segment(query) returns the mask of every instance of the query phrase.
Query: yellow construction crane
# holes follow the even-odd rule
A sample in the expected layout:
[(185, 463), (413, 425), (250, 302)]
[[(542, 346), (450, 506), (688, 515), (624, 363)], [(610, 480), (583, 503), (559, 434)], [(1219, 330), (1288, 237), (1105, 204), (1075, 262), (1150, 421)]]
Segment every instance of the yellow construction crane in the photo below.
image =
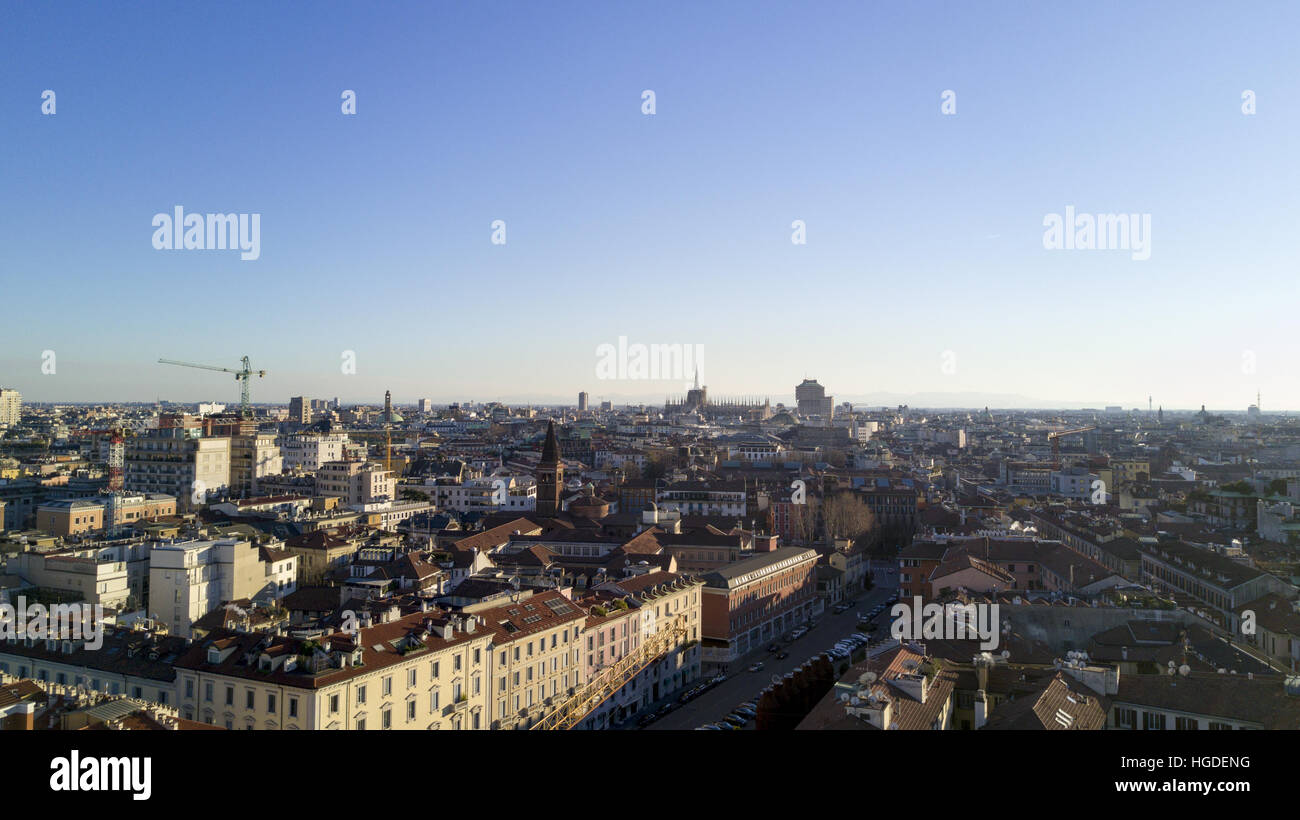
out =
[(534, 730), (568, 730), (579, 724), (585, 717), (652, 663), (682, 642), (686, 635), (686, 620), (684, 615), (680, 615), (644, 641), (637, 650), (625, 656), (578, 688), (573, 696), (568, 698), (530, 728)]
[(249, 357), (243, 356), (241, 362), (242, 366), (239, 370), (160, 358), (157, 362), (162, 363), (234, 374), (236, 380), (240, 383), (241, 391), (240, 413), (242, 418), (251, 418), (251, 413), (249, 393), (249, 377), (255, 375), (260, 378), (266, 376), (266, 370), (252, 370)]

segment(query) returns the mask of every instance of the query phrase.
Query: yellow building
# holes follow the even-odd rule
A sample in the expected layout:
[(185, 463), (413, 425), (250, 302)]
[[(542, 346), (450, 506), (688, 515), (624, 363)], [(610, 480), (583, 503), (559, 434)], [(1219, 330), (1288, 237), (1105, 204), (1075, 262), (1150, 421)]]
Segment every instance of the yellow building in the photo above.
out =
[(397, 618), (395, 607), (380, 623), (368, 625), (362, 620), (355, 636), (340, 632), (310, 640), (217, 630), (177, 661), (177, 703), (182, 717), (236, 729), (470, 730), (487, 728), (488, 653), (493, 634), (478, 617), (439, 612), (417, 612)]

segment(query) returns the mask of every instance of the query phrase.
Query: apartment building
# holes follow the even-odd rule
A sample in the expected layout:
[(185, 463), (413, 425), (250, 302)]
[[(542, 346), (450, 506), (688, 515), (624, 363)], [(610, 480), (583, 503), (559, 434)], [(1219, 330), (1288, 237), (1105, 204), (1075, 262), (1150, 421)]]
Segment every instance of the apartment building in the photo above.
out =
[(422, 492), (435, 494), (436, 503), (440, 509), (462, 512), (476, 511), (485, 513), (502, 512), (529, 512), (536, 509), (537, 483), (532, 477), (507, 475), (469, 479), (460, 484), (438, 484), (436, 488), (427, 486), (417, 488)]
[(322, 496), (336, 496), (342, 499), (342, 503), (347, 506), (365, 505), (395, 499), (396, 481), (390, 472), (375, 464), (359, 461), (331, 461), (320, 466), (316, 478), (316, 494)]
[(250, 435), (239, 435), (232, 437), (231, 448), (231, 469), (230, 484), (232, 492), (242, 497), (254, 496), (260, 493), (260, 479), (280, 475), (283, 469), (283, 458), (274, 433), (259, 433)]
[(81, 685), (92, 690), (167, 705), (175, 704), (175, 670), (173, 665), (187, 649), (184, 639), (143, 630), (108, 625), (104, 627), (103, 645), (93, 650), (79, 640), (41, 640), (8, 636), (0, 639), (0, 673), (67, 686)]
[(187, 512), (199, 508), (211, 498), (223, 495), (229, 491), (231, 468), (231, 439), (227, 437), (197, 437), (190, 428), (175, 427), (148, 431), (146, 435), (129, 438), (126, 444), (124, 479), (125, 487), (129, 492), (151, 494), (156, 493), (172, 495), (176, 498), (177, 510)]
[(310, 471), (317, 471), (323, 464), (343, 460), (349, 440), (347, 434), (302, 434), (282, 437), (277, 441), (281, 449), (283, 469), (299, 468)]
[(366, 612), (355, 635), (340, 632), (309, 637), (241, 633), (222, 629), (210, 634), (176, 662), (177, 703), (182, 716), (231, 729), (290, 730), (470, 730), (487, 728), (488, 656), (494, 633), (486, 628), (482, 618), (427, 609), (400, 616), (395, 607), (376, 621)]
[(1204, 606), (1213, 620), (1231, 631), (1240, 632), (1236, 610), (1244, 604), (1272, 593), (1288, 599), (1296, 599), (1296, 588), (1269, 573), (1210, 551), (1179, 542), (1163, 542), (1141, 545), (1141, 581), (1160, 591), (1186, 595)]
[(139, 522), (176, 514), (177, 502), (175, 496), (159, 493), (151, 493), (46, 501), (36, 508), (36, 528), (54, 535), (65, 537), (112, 530)]
[(311, 423), (312, 417), (312, 404), (311, 399), (301, 396), (291, 398), (288, 413), (288, 420), (292, 422), (305, 425)]
[(590, 590), (577, 604), (586, 608), (588, 615), (582, 635), (582, 661), (584, 680), (589, 681), (638, 651), (653, 636), (680, 621), (685, 631), (668, 651), (658, 656), (584, 719), (582, 729), (603, 729), (621, 723), (662, 698), (670, 696), (698, 680), (701, 675), (702, 581), (672, 572), (649, 572), (602, 584)]
[(685, 515), (716, 516), (732, 516), (741, 517), (746, 514), (746, 488), (742, 481), (727, 482), (721, 481), (685, 481), (672, 483), (658, 492), (656, 502), (661, 510), (675, 511)]
[(130, 602), (139, 608), (145, 603), (149, 571), (150, 547), (148, 542), (136, 540), (66, 549), (50, 552), (27, 551), (13, 555), (5, 565), (5, 573), (40, 589), (73, 594), (86, 603), (111, 608), (123, 608)]
[(251, 542), (235, 539), (156, 542), (151, 546), (149, 585), (149, 612), (166, 624), (172, 634), (189, 637), (192, 623), (227, 602), (246, 598), (262, 603), (278, 600), (296, 589), (298, 557), (292, 553), (255, 546)]
[(723, 667), (811, 618), (816, 600), (816, 568), (818, 553), (811, 548), (783, 547), (744, 560), (704, 575), (702, 611), (705, 667)]
[(22, 397), (18, 390), (0, 388), (0, 430), (19, 424), (21, 416)]
[(488, 679), (491, 689), (488, 698), (488, 723), (493, 729), (527, 729), (564, 698), (572, 694), (582, 682), (581, 636), (587, 613), (558, 592), (548, 590), (509, 604), (478, 611), (486, 629), (493, 633)]

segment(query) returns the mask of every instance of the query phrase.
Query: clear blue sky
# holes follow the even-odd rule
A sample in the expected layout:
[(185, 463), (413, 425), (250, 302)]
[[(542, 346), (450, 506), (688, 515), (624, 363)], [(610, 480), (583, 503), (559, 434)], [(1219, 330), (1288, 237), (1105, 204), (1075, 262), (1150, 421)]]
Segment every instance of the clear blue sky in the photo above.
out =
[[(283, 401), (295, 394), (359, 400), (436, 400), (661, 396), (682, 384), (595, 380), (596, 346), (617, 341), (705, 345), (705, 380), (712, 393), (787, 396), (806, 374), (836, 394), (983, 391), (1066, 401), (1243, 409), (1262, 390), (1265, 409), (1300, 408), (1296, 318), (1300, 7), (1293, 3), (770, 3), (435, 3), (9, 4), (0, 11), (0, 379), (32, 400), (235, 399), (235, 384), (218, 375), (154, 364), (160, 356), (231, 366), (245, 353), (272, 375), (254, 386), (254, 400)], [(189, 211), (261, 213), (261, 259), (241, 262), (237, 252), (155, 251), (151, 218), (179, 204)], [(1043, 218), (1070, 205), (1080, 212), (1151, 214), (1151, 260), (1139, 263), (1122, 251), (1045, 251)], [(357, 91), (357, 116), (340, 113), (342, 90)], [(357, 351), (357, 374), (340, 374), (341, 351)], [(957, 92), (957, 115), (940, 114), (942, 90)], [(507, 245), (489, 242), (494, 219), (507, 221)], [(42, 90), (57, 92), (57, 114), (41, 115)], [(789, 242), (794, 219), (807, 222), (807, 245)], [(656, 91), (657, 114), (641, 114), (642, 90)], [(1257, 115), (1241, 114), (1242, 90), (1256, 92)], [(45, 349), (58, 355), (55, 375), (39, 371)], [(943, 351), (955, 354), (955, 373), (942, 371)]]

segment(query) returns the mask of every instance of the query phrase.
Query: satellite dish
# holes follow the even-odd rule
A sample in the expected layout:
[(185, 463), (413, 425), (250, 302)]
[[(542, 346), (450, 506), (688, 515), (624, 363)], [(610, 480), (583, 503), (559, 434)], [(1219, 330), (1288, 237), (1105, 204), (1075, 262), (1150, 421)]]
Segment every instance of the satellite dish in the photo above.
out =
[(1009, 650), (1004, 649), (1001, 654), (1001, 655), (1004, 659), (1009, 658), (1010, 654)]
[(1185, 677), (1189, 675), (1191, 670), (1190, 665), (1184, 664), (1178, 668), (1178, 672), (1180, 675)]

